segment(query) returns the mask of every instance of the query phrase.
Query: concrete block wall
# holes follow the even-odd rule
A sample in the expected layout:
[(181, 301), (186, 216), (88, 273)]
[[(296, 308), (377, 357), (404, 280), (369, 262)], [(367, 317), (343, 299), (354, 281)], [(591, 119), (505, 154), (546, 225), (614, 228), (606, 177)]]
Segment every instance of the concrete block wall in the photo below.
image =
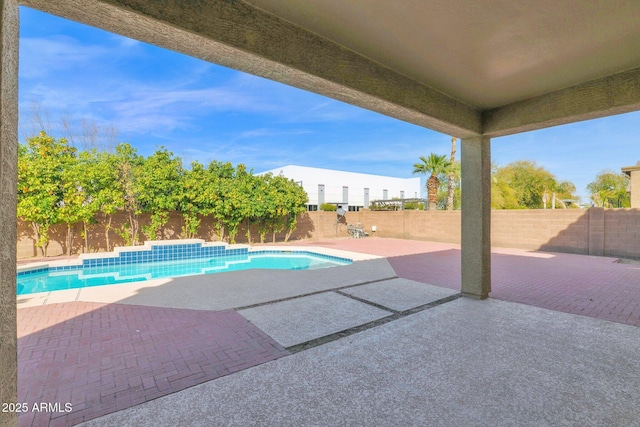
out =
[(377, 229), (376, 235), (380, 237), (401, 238), (417, 240), (424, 240), (453, 243), (460, 243), (461, 234), (460, 227), (461, 216), (459, 211), (455, 212), (437, 211), (418, 211), (414, 210), (382, 212), (365, 210), (360, 212), (362, 216), (361, 222), (368, 233), (375, 224)]
[[(295, 240), (312, 238), (316, 227), (320, 227), (317, 233), (326, 237), (348, 237), (345, 224), (339, 228), (336, 235), (335, 221), (336, 213), (323, 212), (319, 216), (317, 212), (310, 212), (302, 215), (298, 220), (298, 227), (288, 238)], [(41, 256), (40, 249), (35, 246), (34, 234), (30, 226), (24, 222), (18, 221), (17, 259), (23, 259)], [(56, 225), (50, 229), (50, 240), (47, 252), (50, 257), (66, 254), (66, 225)], [(91, 226), (88, 233), (89, 252), (102, 252), (107, 251), (104, 226), (105, 218), (98, 218), (98, 223)], [(172, 213), (167, 224), (162, 231), (162, 239), (178, 239), (182, 238), (183, 219), (178, 213)], [(125, 240), (115, 231), (127, 221), (125, 215), (121, 213), (115, 213), (112, 218), (111, 228), (109, 235), (111, 250), (116, 246), (126, 246)], [(216, 241), (220, 240), (216, 233), (215, 227), (210, 219), (202, 218), (199, 233), (194, 237), (208, 241)], [(83, 227), (79, 224), (75, 224), (75, 236), (72, 249), (72, 254), (82, 253), (84, 249), (84, 243), (81, 232)], [(247, 243), (246, 228), (243, 224), (239, 229), (236, 239), (236, 243)], [(150, 222), (149, 215), (143, 213), (139, 218), (140, 228)], [(259, 241), (259, 234), (256, 228), (252, 227), (251, 237), (254, 243)], [(280, 243), (285, 240), (285, 232), (276, 233), (275, 240)], [(139, 238), (140, 243), (147, 240), (140, 229)], [(269, 233), (266, 237), (266, 242), (273, 242), (273, 236)], [(229, 235), (225, 233), (225, 240)]]
[(407, 224), (406, 228), (408, 231), (407, 235), (417, 240), (424, 240), (448, 243), (461, 243), (461, 211), (455, 211), (451, 212), (443, 211), (405, 211)]
[(336, 212), (313, 211), (314, 212), (306, 212), (310, 221), (307, 225), (298, 223), (297, 229), (292, 238), (302, 235), (308, 237), (318, 239), (340, 237), (348, 237), (347, 224), (355, 224), (362, 219), (360, 212), (346, 212), (344, 220), (338, 221), (338, 216)]
[(604, 218), (603, 255), (608, 256), (628, 258), (640, 259), (640, 209), (603, 209), (604, 213)]
[(591, 255), (602, 256), (604, 255), (605, 231), (605, 215), (604, 208), (592, 208), (589, 212), (589, 224), (588, 235), (589, 249), (588, 253)]
[[(592, 208), (588, 209), (522, 210), (492, 210), (491, 234), (492, 232), (492, 246), (523, 249), (640, 259), (640, 209), (614, 209)], [(366, 210), (356, 213), (350, 211), (347, 215), (349, 223), (361, 222), (368, 232), (374, 224), (377, 228), (376, 235), (380, 237), (400, 238), (435, 241), (460, 244), (461, 238), (460, 211), (449, 212), (445, 211), (373, 211)], [(324, 238), (337, 236), (333, 230), (318, 228), (312, 232), (313, 238)], [(320, 216), (327, 213), (319, 212)]]
[(492, 210), (492, 245), (498, 247), (507, 247), (532, 250), (539, 250), (569, 252), (583, 254), (589, 254), (589, 211), (576, 209), (558, 210)]
[(405, 226), (405, 211), (393, 211), (385, 212), (365, 210), (357, 212), (362, 215), (360, 221), (367, 232), (371, 232), (371, 227), (375, 225), (377, 230), (375, 235), (379, 237), (396, 238), (410, 238)]
[[(588, 209), (524, 210), (492, 210), (492, 246), (525, 249), (632, 258), (640, 259), (640, 209), (614, 209), (592, 208)], [(307, 212), (300, 217), (297, 228), (290, 236), (290, 240), (348, 237), (347, 224), (360, 223), (370, 234), (372, 225), (377, 227), (376, 236), (381, 237), (433, 241), (459, 244), (461, 240), (461, 211), (378, 211), (362, 210), (358, 212), (347, 212), (343, 222), (337, 223), (336, 212)], [(18, 259), (37, 256), (30, 227), (19, 222)], [(57, 226), (51, 232), (52, 240), (49, 247), (49, 256), (64, 254), (63, 242), (66, 230), (64, 226)], [(104, 228), (99, 224), (92, 228), (89, 234), (89, 243), (92, 251), (105, 251)], [(173, 214), (163, 233), (165, 239), (180, 238), (182, 221), (178, 214)], [(210, 241), (218, 240), (211, 220), (203, 219), (198, 238)], [(111, 245), (123, 246), (125, 241), (112, 230), (110, 234)], [(78, 225), (73, 253), (79, 253), (83, 248)], [(242, 226), (236, 238), (237, 243), (247, 243), (246, 230)], [(114, 215), (113, 228), (118, 227), (124, 220), (124, 216)], [(285, 233), (277, 233), (276, 242), (284, 241)], [(252, 230), (253, 243), (259, 240), (257, 231)], [(144, 215), (140, 218), (141, 226), (149, 221)], [(268, 235), (265, 241), (272, 242), (274, 236)]]

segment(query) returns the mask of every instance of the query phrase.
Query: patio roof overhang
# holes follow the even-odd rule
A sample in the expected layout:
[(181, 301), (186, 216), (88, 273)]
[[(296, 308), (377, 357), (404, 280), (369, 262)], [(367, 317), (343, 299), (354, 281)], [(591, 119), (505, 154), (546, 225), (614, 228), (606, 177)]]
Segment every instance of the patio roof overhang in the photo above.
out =
[(463, 293), (485, 299), (490, 289), (490, 138), (605, 116), (640, 110), (640, 3), (636, 0), (612, 0), (607, 2), (580, 0), (517, 2), (510, 0), (432, 0), (420, 2), (405, 0), (252, 0), (240, 1), (218, 0), (0, 0), (2, 18), (0, 84), (0, 187), (4, 201), (0, 207), (0, 234), (2, 238), (0, 270), (0, 305), (2, 377), (0, 383), (2, 401), (12, 401), (16, 384), (15, 291), (15, 197), (17, 145), (18, 4), (27, 6), (236, 69), (302, 88), (462, 139), (463, 193), (462, 231)]

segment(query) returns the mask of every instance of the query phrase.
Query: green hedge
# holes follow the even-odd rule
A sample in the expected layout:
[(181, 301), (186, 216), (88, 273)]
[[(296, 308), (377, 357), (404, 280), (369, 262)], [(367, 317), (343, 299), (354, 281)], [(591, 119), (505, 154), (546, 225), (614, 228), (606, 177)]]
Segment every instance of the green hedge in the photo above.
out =
[(337, 206), (333, 204), (325, 203), (324, 203), (320, 206), (320, 210), (323, 211), (328, 211), (328, 212), (337, 210)]

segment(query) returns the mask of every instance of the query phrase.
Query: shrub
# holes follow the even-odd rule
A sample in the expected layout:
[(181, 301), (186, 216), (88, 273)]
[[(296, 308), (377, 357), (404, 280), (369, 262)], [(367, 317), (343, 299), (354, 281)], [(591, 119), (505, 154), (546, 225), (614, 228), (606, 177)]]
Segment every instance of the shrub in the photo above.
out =
[(337, 210), (337, 206), (333, 204), (325, 203), (324, 203), (320, 206), (320, 210), (323, 211), (328, 211), (328, 212)]
[(424, 203), (410, 202), (408, 202), (404, 204), (404, 209), (407, 210), (424, 210)]

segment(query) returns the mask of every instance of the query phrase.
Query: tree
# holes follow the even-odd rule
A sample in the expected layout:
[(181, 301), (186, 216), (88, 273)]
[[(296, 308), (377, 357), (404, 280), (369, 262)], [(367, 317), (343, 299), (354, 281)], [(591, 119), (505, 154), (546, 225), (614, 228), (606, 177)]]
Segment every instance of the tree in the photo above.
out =
[(232, 244), (236, 243), (235, 238), (238, 232), (240, 224), (251, 215), (252, 206), (250, 189), (251, 181), (249, 177), (250, 173), (246, 169), (245, 165), (238, 164), (232, 177), (223, 180), (222, 190), (225, 197), (222, 207), (222, 221), (229, 235), (229, 242)]
[(558, 182), (554, 175), (539, 165), (535, 161), (521, 160), (509, 164), (503, 167), (493, 166), (492, 175), (492, 208), (499, 209), (533, 209), (546, 208), (548, 201), (552, 201), (552, 207), (556, 198), (575, 199), (575, 186), (568, 181)]
[(215, 160), (210, 162), (206, 169), (203, 169), (201, 182), (194, 183), (196, 196), (195, 201), (201, 208), (203, 216), (210, 216), (214, 224), (214, 229), (217, 237), (221, 242), (225, 237), (225, 225), (227, 198), (227, 193), (230, 187), (229, 181), (233, 180), (235, 169), (230, 162), (223, 163)]
[(85, 208), (86, 214), (83, 220), (83, 234), (85, 238), (85, 252), (89, 251), (87, 236), (90, 224), (96, 221), (96, 215), (104, 216), (101, 222), (104, 228), (106, 250), (111, 251), (110, 233), (112, 226), (112, 220), (114, 213), (125, 208), (125, 200), (123, 188), (120, 182), (118, 158), (116, 154), (93, 149), (89, 151), (84, 151), (79, 154), (79, 167), (81, 171), (79, 178), (80, 186), (86, 194), (85, 198), (88, 202)]
[(492, 164), (491, 179), (491, 207), (494, 209), (523, 209), (525, 208), (519, 205), (515, 189), (511, 187), (507, 177), (504, 177), (498, 173), (500, 171), (500, 167), (496, 164)]
[(18, 197), (17, 216), (30, 224), (34, 232), (36, 245), (40, 249), (43, 256), (47, 256), (47, 249), (49, 242), (49, 231), (51, 226), (59, 222), (60, 218), (60, 206), (63, 202), (64, 197), (63, 176), (66, 170), (75, 158), (76, 150), (68, 144), (65, 139), (56, 139), (42, 131), (37, 137), (29, 138), (26, 145), (19, 145), (18, 174)]
[(71, 144), (82, 149), (84, 151), (98, 150), (101, 151), (112, 151), (117, 144), (118, 136), (118, 132), (116, 128), (112, 126), (101, 126), (94, 122), (86, 119), (81, 119), (79, 129), (75, 121), (66, 116), (62, 118), (62, 124), (65, 136)]
[(461, 189), (460, 185), (461, 171), (461, 166), (460, 162), (456, 161), (449, 167), (449, 172), (446, 174), (441, 174), (438, 176), (440, 187), (438, 193), (438, 201), (437, 206), (441, 209), (445, 209), (449, 210), (449, 202), (451, 201), (451, 210), (460, 209), (461, 205)]
[(134, 187), (140, 206), (140, 211), (151, 214), (151, 224), (142, 227), (144, 233), (149, 239), (153, 240), (162, 238), (160, 231), (168, 222), (170, 212), (178, 209), (182, 196), (182, 162), (180, 158), (175, 156), (164, 147), (160, 147), (155, 153), (142, 161), (137, 171)]
[(603, 170), (597, 174), (595, 180), (587, 185), (587, 189), (590, 193), (590, 198), (596, 206), (609, 207), (630, 207), (630, 196), (627, 192), (627, 188), (629, 183), (629, 177), (623, 173), (618, 173), (611, 170)]
[(75, 235), (74, 224), (81, 222), (85, 224), (94, 217), (94, 213), (90, 208), (91, 196), (87, 190), (85, 179), (90, 171), (86, 166), (84, 161), (86, 156), (85, 153), (80, 153), (80, 155), (67, 164), (62, 172), (60, 185), (62, 189), (62, 198), (58, 204), (58, 216), (59, 222), (65, 224), (67, 229), (65, 242), (66, 254), (71, 256)]
[(245, 223), (247, 241), (250, 245), (252, 241), (251, 229), (253, 224), (266, 215), (267, 206), (263, 202), (263, 196), (260, 192), (258, 178), (253, 175), (251, 170), (249, 172), (243, 164), (239, 164), (237, 168), (234, 187), (234, 190), (231, 194), (232, 198), (229, 200), (235, 205), (234, 212), (234, 217), (237, 217), (241, 223)]
[(274, 240), (275, 242), (275, 233), (283, 230), (286, 232), (285, 237), (285, 243), (297, 226), (297, 220), (300, 215), (306, 211), (306, 205), (308, 201), (308, 195), (301, 186), (291, 179), (279, 175), (273, 177), (271, 184), (275, 189), (276, 196), (275, 201), (275, 215), (272, 219), (273, 223)]
[(429, 205), (429, 210), (435, 210), (437, 205), (439, 184), (440, 181), (438, 175), (447, 172), (451, 164), (445, 155), (439, 156), (433, 153), (431, 153), (428, 157), (420, 156), (421, 162), (413, 164), (413, 174), (431, 174), (426, 183)]
[(256, 177), (257, 182), (256, 185), (256, 204), (254, 221), (256, 224), (261, 243), (265, 243), (266, 235), (269, 231), (274, 229), (274, 217), (277, 207), (277, 192), (275, 187), (272, 183), (273, 178), (273, 174), (269, 173), (267, 174)]
[(201, 222), (200, 215), (204, 215), (208, 212), (201, 196), (205, 190), (206, 181), (205, 172), (203, 165), (196, 161), (191, 163), (191, 169), (184, 172), (183, 183), (184, 187), (182, 193), (179, 204), (179, 211), (181, 212), (183, 220), (182, 232), (182, 236), (187, 239), (194, 238), (197, 234)]
[[(446, 206), (447, 210), (452, 211), (454, 207), (454, 195), (456, 187), (456, 169), (455, 171), (456, 164), (455, 160), (456, 148), (456, 138), (452, 136), (451, 141), (452, 149), (451, 147), (450, 166), (448, 174), (448, 190), (447, 201)], [(458, 170), (459, 173), (459, 167)]]
[(578, 198), (575, 196), (576, 192), (576, 188), (574, 184), (569, 181), (561, 181), (556, 184), (555, 190), (555, 199), (559, 200), (564, 204), (563, 200), (575, 200)]
[(122, 197), (122, 204), (121, 208), (128, 217), (128, 222), (123, 225), (121, 229), (115, 230), (125, 241), (126, 245), (136, 245), (138, 241), (139, 227), (139, 215), (142, 211), (142, 208), (138, 193), (138, 187), (135, 183), (137, 178), (138, 170), (141, 166), (144, 159), (137, 154), (137, 150), (127, 143), (121, 143), (116, 146), (115, 161), (115, 169), (117, 172), (117, 180), (115, 183), (115, 188), (118, 193), (118, 197)]

